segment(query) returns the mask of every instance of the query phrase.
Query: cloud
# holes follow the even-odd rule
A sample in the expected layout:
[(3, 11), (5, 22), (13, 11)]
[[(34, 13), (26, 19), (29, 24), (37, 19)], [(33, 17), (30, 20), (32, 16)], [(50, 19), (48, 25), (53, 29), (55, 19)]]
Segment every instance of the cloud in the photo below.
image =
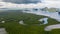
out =
[(0, 6), (1, 4), (0, 8), (39, 8), (40, 6), (40, 8), (44, 7), (45, 4), (41, 3), (34, 4), (30, 3), (32, 4), (20, 4), (10, 3), (4, 2), (0, 2)]
[(45, 5), (40, 3), (34, 4), (17, 4), (4, 2), (0, 2), (0, 5), (2, 5), (0, 8), (33, 8), (37, 7), (35, 8), (42, 7)]
[(47, 7), (51, 7), (60, 8), (60, 0), (46, 0), (42, 2), (45, 3)]
[(39, 0), (2, 0), (5, 2), (9, 2), (14, 3), (21, 4), (25, 3), (23, 4), (28, 3), (36, 3), (41, 1)]
[(39, 8), (47, 7), (51, 8), (52, 7), (56, 8), (60, 8), (60, 1), (55, 1), (53, 0), (49, 1), (51, 0), (47, 1), (49, 0), (46, 0), (42, 1), (42, 3), (39, 2), (35, 4), (29, 3), (31, 4), (19, 4), (8, 2), (6, 2), (0, 1), (0, 8), (20, 8), (18, 9), (25, 8), (37, 8), (41, 7)]

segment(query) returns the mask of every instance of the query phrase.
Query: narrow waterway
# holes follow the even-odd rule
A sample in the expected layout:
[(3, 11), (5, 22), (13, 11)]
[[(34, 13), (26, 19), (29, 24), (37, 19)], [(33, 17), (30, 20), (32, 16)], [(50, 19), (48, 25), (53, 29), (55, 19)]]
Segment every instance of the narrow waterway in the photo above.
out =
[(54, 29), (60, 29), (60, 24), (56, 24), (54, 25), (50, 25), (46, 27), (45, 28), (44, 30), (46, 31), (50, 31)]

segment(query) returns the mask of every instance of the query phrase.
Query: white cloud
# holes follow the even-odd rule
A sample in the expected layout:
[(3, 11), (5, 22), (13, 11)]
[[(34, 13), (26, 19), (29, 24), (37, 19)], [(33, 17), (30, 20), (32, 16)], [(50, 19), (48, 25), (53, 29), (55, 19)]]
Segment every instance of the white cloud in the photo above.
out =
[(48, 0), (42, 2), (45, 3), (47, 7), (51, 7), (60, 8), (60, 1)]
[(2, 6), (1, 5), (0, 8), (30, 8), (39, 7), (43, 7), (45, 5), (41, 3), (33, 4), (17, 4), (4, 2), (0, 2), (0, 6), (1, 4)]

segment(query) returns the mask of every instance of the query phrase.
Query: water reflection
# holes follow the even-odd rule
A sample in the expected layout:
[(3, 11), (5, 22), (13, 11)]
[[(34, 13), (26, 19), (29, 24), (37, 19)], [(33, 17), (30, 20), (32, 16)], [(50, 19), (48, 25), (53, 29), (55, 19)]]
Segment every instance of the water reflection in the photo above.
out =
[(55, 12), (43, 11), (39, 10), (33, 11), (35, 10), (31, 10), (29, 11), (24, 11), (22, 12), (29, 13), (39, 15), (47, 16), (51, 18), (55, 19), (60, 22), (60, 12)]
[(48, 22), (48, 18), (43, 18), (38, 20), (41, 22), (43, 22), (43, 24), (47, 24)]

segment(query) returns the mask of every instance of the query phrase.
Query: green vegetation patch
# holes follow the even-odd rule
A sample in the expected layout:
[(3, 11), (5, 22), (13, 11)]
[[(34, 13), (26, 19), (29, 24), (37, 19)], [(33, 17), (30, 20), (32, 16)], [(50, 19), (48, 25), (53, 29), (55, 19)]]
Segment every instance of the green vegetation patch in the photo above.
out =
[[(13, 11), (11, 11), (1, 12), (0, 15), (0, 21), (4, 21), (2, 20), (7, 21), (6, 22), (2, 24), (1, 22), (0, 25), (1, 29), (3, 27), (7, 29), (5, 30), (9, 33), (7, 34), (49, 34), (54, 32), (50, 31), (52, 32), (46, 32), (44, 29), (46, 26), (54, 24), (57, 24), (60, 23), (55, 20), (48, 17), (46, 18), (50, 18), (48, 20), (48, 24), (44, 25), (39, 25), (42, 23), (38, 21), (39, 19), (44, 18), (47, 16), (43, 16), (39, 15), (41, 16), (37, 15), (25, 13), (22, 13), (19, 9), (19, 11), (14, 10), (16, 11), (11, 10)], [(21, 20), (23, 20), (25, 24), (29, 24), (27, 25), (23, 25), (19, 24), (20, 19)], [(4, 19), (2, 19), (2, 18), (3, 18)]]

